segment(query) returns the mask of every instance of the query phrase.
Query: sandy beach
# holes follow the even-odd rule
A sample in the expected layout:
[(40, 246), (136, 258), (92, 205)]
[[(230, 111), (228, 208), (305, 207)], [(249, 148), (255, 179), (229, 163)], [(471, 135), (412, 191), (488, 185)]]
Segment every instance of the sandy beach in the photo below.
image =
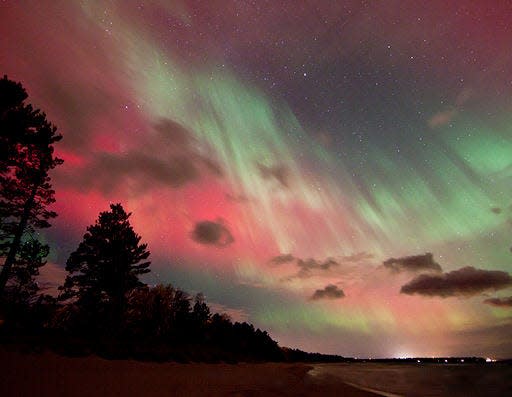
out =
[(95, 356), (74, 358), (63, 357), (50, 352), (37, 353), (21, 353), (0, 348), (0, 363), (2, 378), (0, 385), (0, 395), (8, 397), (69, 396), (244, 396), (350, 396), (358, 397), (375, 396), (375, 394), (359, 390), (340, 381), (333, 377), (318, 377), (307, 375), (313, 367), (303, 364), (266, 363), (262, 364), (192, 364), (143, 362), (128, 360), (106, 360)]

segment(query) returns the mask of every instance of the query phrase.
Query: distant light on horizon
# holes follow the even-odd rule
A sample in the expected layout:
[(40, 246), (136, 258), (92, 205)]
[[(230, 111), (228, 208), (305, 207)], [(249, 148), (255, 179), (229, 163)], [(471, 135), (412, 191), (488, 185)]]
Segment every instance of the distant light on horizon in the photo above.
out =
[(415, 358), (419, 356), (419, 355), (412, 354), (412, 353), (406, 350), (404, 351), (400, 351), (394, 354), (392, 357), (399, 359), (404, 359)]

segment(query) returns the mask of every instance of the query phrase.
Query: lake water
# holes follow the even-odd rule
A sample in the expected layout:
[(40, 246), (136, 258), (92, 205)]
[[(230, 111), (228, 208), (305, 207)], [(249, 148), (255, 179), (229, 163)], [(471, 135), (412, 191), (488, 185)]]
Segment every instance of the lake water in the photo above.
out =
[(496, 363), (487, 364), (398, 364), (364, 363), (352, 363), (348, 364), (322, 364), (314, 365), (314, 369), (308, 374), (319, 381), (331, 377), (336, 377), (344, 382), (363, 389), (376, 392), (384, 396), (427, 396), (431, 397), (448, 396), (452, 397), (461, 396), (474, 396), (499, 397), (512, 396), (512, 365), (508, 365)]

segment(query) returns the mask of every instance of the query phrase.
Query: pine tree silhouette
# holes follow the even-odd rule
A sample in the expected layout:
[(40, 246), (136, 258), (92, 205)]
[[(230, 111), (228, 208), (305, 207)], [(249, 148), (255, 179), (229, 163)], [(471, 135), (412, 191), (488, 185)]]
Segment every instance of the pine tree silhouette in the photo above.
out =
[(130, 213), (126, 213), (121, 204), (112, 204), (109, 211), (101, 212), (95, 224), (88, 227), (87, 231), (77, 249), (70, 256), (66, 264), (66, 269), (69, 273), (62, 289), (61, 299), (75, 298), (79, 307), (105, 307), (114, 331), (118, 330), (121, 323), (126, 304), (126, 295), (128, 291), (143, 284), (139, 281), (138, 276), (149, 272), (150, 261), (146, 261), (150, 254), (146, 244), (140, 244), (141, 237), (135, 233), (129, 222)]
[(27, 95), (21, 84), (11, 81), (5, 75), (0, 81), (0, 241), (0, 256), (5, 257), (0, 276), (0, 298), (1, 298), (26, 234), (38, 228), (50, 227), (48, 220), (56, 216), (55, 212), (48, 210), (48, 206), (55, 201), (48, 172), (63, 162), (54, 156), (53, 144), (63, 137), (56, 133), (56, 127), (46, 120), (46, 114), (24, 103)]

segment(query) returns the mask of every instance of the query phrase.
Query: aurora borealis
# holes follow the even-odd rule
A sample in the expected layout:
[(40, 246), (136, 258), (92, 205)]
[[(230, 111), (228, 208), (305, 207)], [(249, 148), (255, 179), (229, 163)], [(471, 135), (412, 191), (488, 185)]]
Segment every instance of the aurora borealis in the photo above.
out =
[(148, 283), (171, 283), (192, 292), (202, 291), (213, 306), (267, 330), (281, 345), (349, 356), (374, 357), (474, 355), (512, 357), (512, 130), (512, 5), (501, 1), (364, 2), (220, 1), (175, 1), (127, 2), (115, 0), (92, 2), (49, 1), (3, 2), (0, 8), (0, 71), (26, 87), (30, 102), (42, 109), (64, 137), (56, 148), (65, 163), (52, 174), (59, 216), (42, 236), (52, 247), (51, 262), (42, 278), (48, 283), (61, 283), (68, 254), (77, 246), (85, 229), (110, 202), (121, 202), (133, 215), (133, 226), (150, 248), (152, 263)]

